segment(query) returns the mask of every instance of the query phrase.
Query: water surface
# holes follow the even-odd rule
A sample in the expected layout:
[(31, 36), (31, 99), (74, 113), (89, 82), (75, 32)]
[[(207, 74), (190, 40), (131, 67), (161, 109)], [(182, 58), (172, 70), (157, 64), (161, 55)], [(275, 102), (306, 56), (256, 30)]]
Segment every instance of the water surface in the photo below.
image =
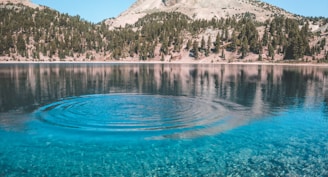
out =
[(230, 176), (328, 176), (328, 132), (327, 86), (328, 67), (230, 65), (171, 65), (149, 64), (1, 64), (0, 69), (0, 176)]

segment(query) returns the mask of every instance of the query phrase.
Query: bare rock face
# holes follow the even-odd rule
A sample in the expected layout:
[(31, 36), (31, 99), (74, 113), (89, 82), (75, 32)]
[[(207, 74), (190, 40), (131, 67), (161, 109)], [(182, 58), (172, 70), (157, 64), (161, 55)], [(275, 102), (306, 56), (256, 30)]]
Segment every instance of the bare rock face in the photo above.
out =
[(29, 0), (0, 0), (0, 4), (9, 4), (7, 3), (16, 4), (22, 4), (26, 6), (34, 8), (38, 7), (38, 5), (34, 4)]
[(182, 1), (180, 0), (162, 0), (162, 2), (163, 2), (165, 6), (172, 6)]
[(7, 3), (18, 4), (23, 4), (30, 3), (30, 1), (28, 0), (0, 0), (0, 3), (7, 4)]
[(129, 9), (121, 14), (115, 19), (107, 20), (107, 24), (114, 26), (112, 27), (125, 26), (125, 24), (133, 24), (140, 18), (150, 13), (163, 11), (166, 12), (170, 12), (174, 11), (183, 13), (194, 19), (205, 19), (209, 20), (213, 18), (229, 17), (235, 16), (239, 16), (245, 13), (248, 13), (253, 15), (257, 21), (264, 21), (269, 18), (275, 15), (283, 15), (291, 17), (293, 15), (281, 9), (259, 0), (137, 0)]

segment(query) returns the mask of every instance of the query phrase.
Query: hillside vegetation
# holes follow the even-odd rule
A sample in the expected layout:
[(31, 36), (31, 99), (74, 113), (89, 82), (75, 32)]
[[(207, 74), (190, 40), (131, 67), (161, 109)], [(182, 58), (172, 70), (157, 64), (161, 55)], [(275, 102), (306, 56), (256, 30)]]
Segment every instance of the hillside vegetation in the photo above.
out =
[(65, 61), (88, 60), (121, 60), (125, 59), (136, 60), (180, 60), (187, 57), (193, 60), (198, 60), (209, 57), (213, 62), (221, 60), (267, 60), (271, 61), (282, 60), (297, 60), (321, 62), (328, 61), (327, 42), (327, 30), (312, 31), (311, 27), (315, 24), (320, 27), (327, 26), (328, 20), (323, 18), (309, 18), (293, 19), (277, 16), (264, 22), (257, 22), (250, 13), (242, 14), (242, 17), (231, 17), (208, 20), (194, 20), (184, 14), (176, 12), (158, 12), (149, 14), (140, 19), (133, 25), (129, 25), (111, 30), (105, 23), (93, 24), (82, 19), (78, 16), (73, 17), (47, 8), (32, 8), (21, 5), (6, 4), (1, 6), (0, 13), (0, 59), (10, 61), (14, 60), (43, 61), (49, 61), (60, 60)]

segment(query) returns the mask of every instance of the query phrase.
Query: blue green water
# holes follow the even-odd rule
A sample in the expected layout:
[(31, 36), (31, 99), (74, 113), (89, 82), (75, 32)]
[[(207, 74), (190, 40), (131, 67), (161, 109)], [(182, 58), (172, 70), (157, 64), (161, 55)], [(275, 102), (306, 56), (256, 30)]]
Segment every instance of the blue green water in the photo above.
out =
[(328, 114), (325, 68), (308, 67), (258, 66), (192, 66), (122, 65), (109, 65), (105, 67), (97, 65), (8, 65), (0, 67), (1, 85), (0, 142), (0, 176), (328, 176)]

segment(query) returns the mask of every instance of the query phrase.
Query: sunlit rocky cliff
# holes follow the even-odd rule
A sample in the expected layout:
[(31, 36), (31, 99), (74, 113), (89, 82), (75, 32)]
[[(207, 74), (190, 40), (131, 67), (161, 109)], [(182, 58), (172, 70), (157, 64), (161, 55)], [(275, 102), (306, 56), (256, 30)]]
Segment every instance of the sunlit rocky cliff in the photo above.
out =
[(274, 16), (281, 15), (288, 17), (292, 17), (293, 15), (280, 8), (276, 7), (264, 2), (256, 0), (189, 0), (137, 0), (131, 7), (120, 15), (115, 19), (111, 19), (107, 20), (107, 23), (117, 27), (119, 26), (123, 26), (126, 24), (133, 24), (140, 18), (150, 13), (157, 12), (180, 12), (189, 16), (194, 19), (205, 19), (210, 20), (213, 18), (217, 18), (217, 19), (235, 16), (240, 18), (244, 14), (248, 14), (252, 16), (259, 21), (264, 21)]

